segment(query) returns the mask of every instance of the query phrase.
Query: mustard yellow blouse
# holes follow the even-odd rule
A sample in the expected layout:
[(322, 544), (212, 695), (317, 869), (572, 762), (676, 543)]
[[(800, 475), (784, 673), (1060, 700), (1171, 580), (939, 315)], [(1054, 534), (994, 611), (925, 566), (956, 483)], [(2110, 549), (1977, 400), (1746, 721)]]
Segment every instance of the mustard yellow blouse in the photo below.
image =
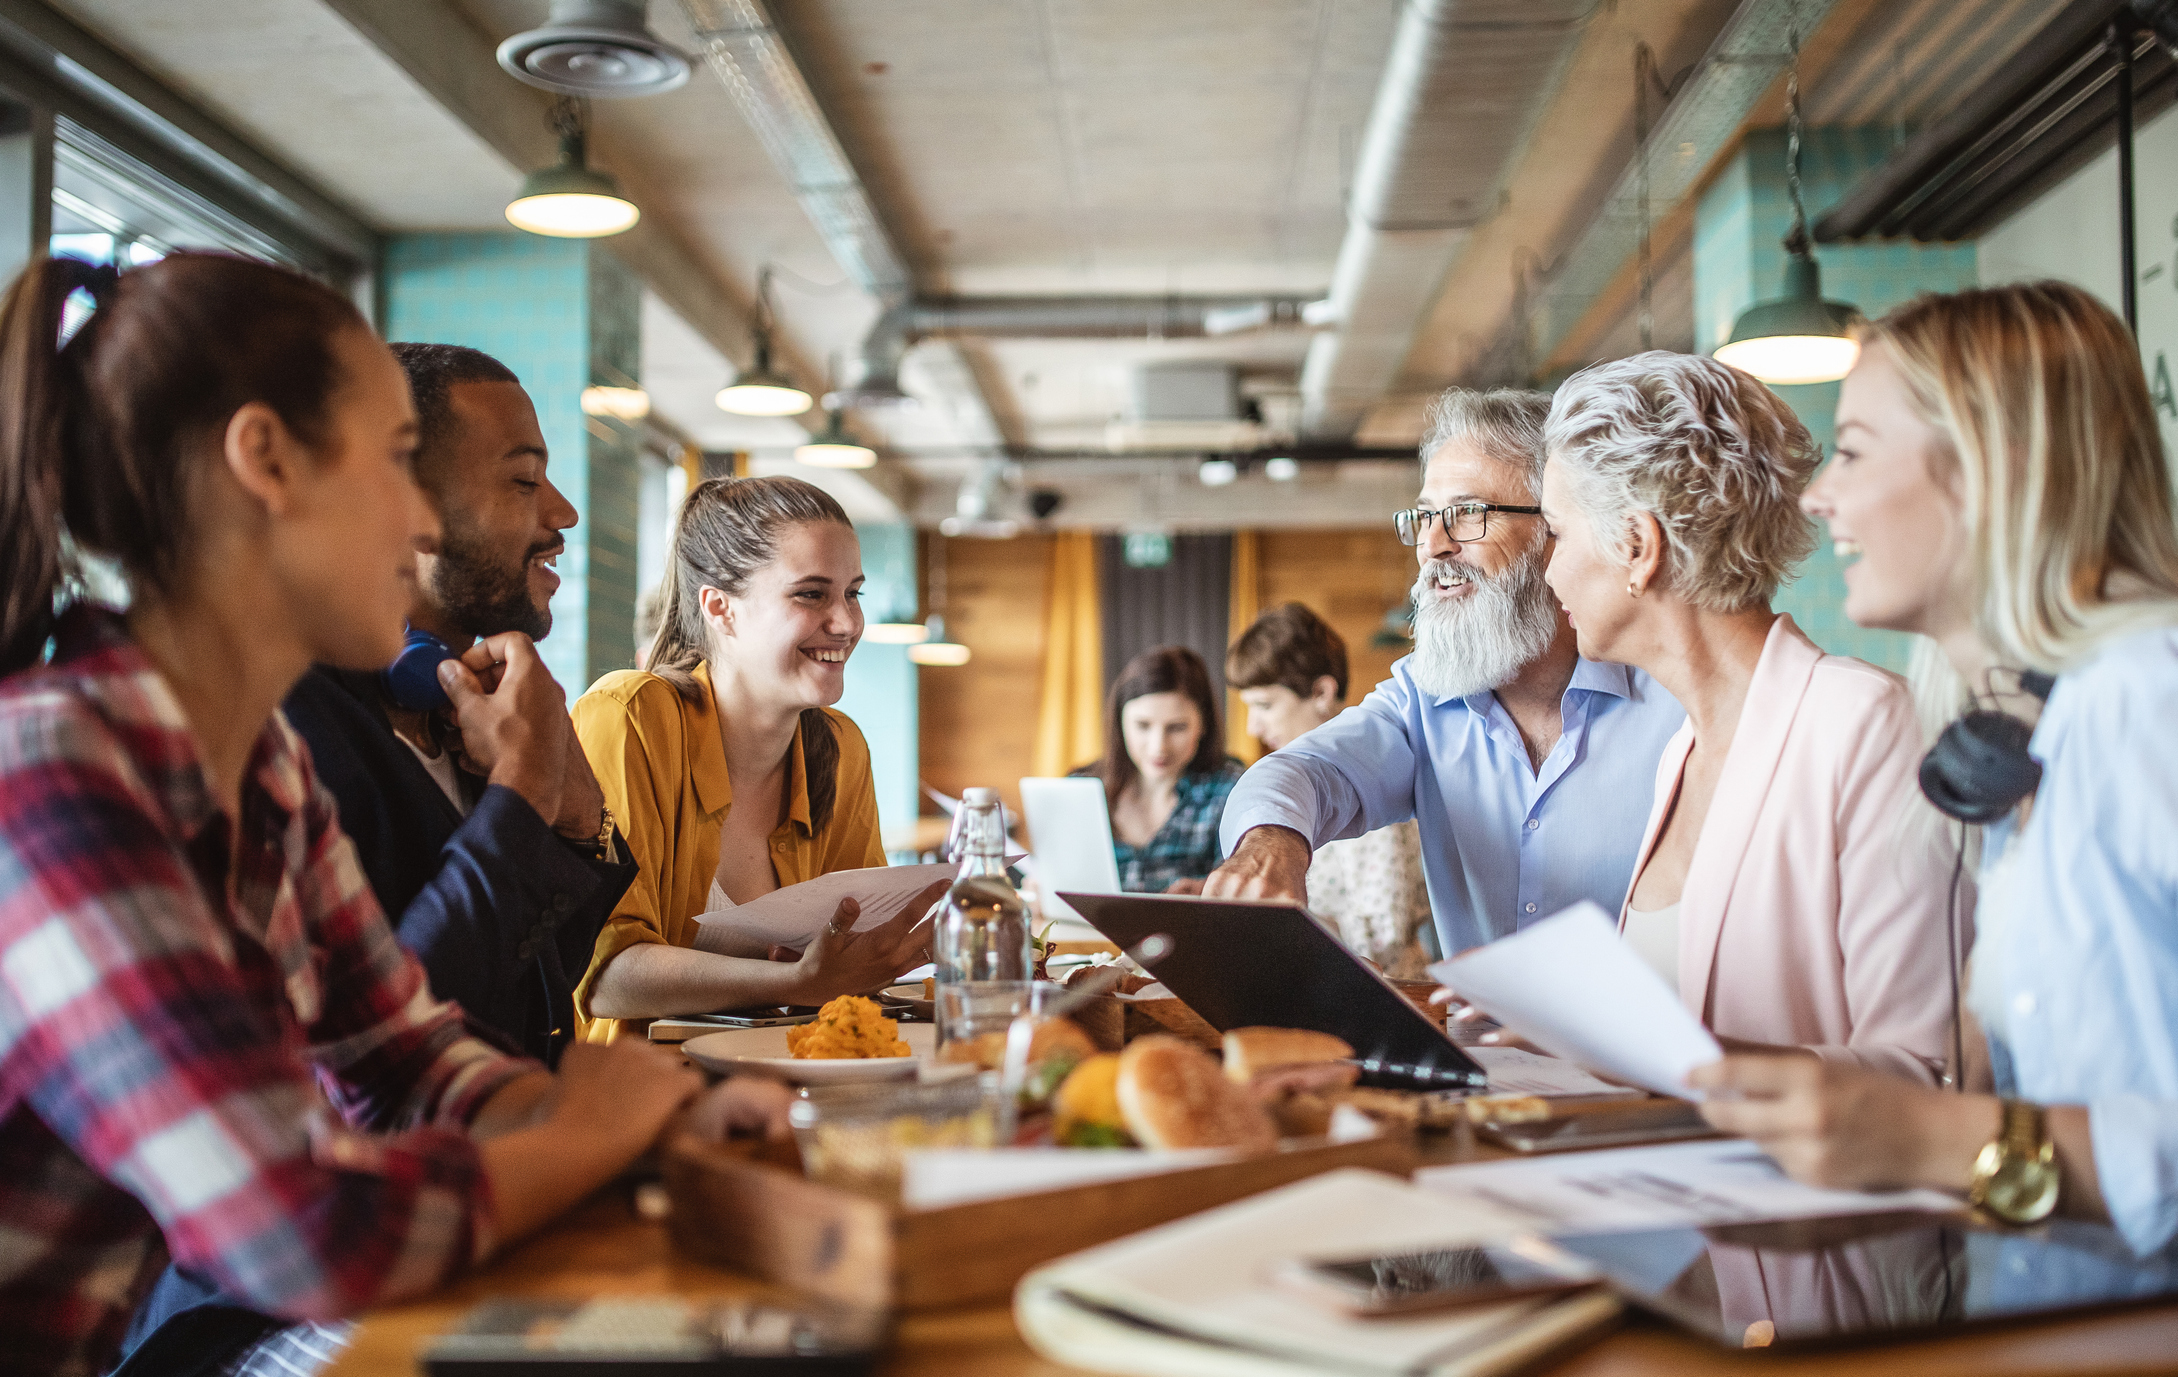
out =
[[(646, 942), (692, 946), (719, 860), (721, 826), (733, 800), (707, 664), (695, 670), (703, 702), (690, 704), (665, 679), (642, 671), (618, 671), (603, 677), (574, 703), (574, 726), (610, 809), (641, 870), (595, 941), (593, 957), (574, 994), (578, 1033), (588, 1043), (611, 1042), (620, 1021), (590, 1017), (590, 1001), (602, 968), (627, 947)], [(840, 747), (834, 813), (821, 833), (812, 827), (801, 731), (797, 728), (787, 761), (788, 817), (770, 836), (774, 870), (781, 887), (834, 871), (885, 864), (868, 745), (851, 718), (826, 708)]]

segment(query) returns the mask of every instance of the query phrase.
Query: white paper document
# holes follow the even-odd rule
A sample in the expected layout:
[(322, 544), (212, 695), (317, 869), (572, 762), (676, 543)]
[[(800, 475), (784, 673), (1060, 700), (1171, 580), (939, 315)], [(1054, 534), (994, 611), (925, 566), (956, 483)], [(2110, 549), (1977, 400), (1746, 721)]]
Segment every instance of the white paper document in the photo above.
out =
[(733, 956), (765, 957), (774, 943), (801, 949), (833, 916), (841, 899), (852, 897), (861, 905), (855, 931), (864, 931), (892, 920), (924, 887), (953, 878), (957, 868), (949, 862), (836, 871), (773, 892), (739, 906), (695, 916), (699, 926), (697, 949)]
[(1520, 1217), (1531, 1231), (1558, 1234), (1683, 1227), (1895, 1211), (1957, 1209), (1958, 1201), (1935, 1191), (1872, 1193), (1821, 1189), (1793, 1181), (1751, 1141), (1734, 1139), (1597, 1151), (1423, 1169), (1414, 1176), (1416, 1185), (1493, 1218)]
[(1676, 993), (1631, 949), (1599, 906), (1584, 901), (1526, 930), (1429, 967), (1429, 975), (1545, 1051), (1621, 1081), (1667, 1095), (1700, 1098), (1684, 1084), (1687, 1071), (1724, 1055), (1714, 1038), (1682, 1005)]
[(908, 1151), (903, 1158), (902, 1202), (909, 1209), (931, 1209), (977, 1201), (1024, 1195), (1199, 1167), (1233, 1158), (1234, 1151), (1223, 1149), (1157, 1151), (1134, 1149), (1031, 1148), (982, 1150), (930, 1149)]
[(1462, 1050), (1479, 1063), (1488, 1075), (1488, 1095), (1524, 1095), (1549, 1098), (1594, 1096), (1643, 1097), (1639, 1088), (1615, 1084), (1593, 1076), (1569, 1060), (1512, 1048), (1469, 1046)]
[[(1287, 1259), (1365, 1257), (1500, 1241), (1524, 1231), (1521, 1216), (1452, 1202), (1376, 1172), (1343, 1168), (1071, 1255), (1030, 1273), (1015, 1291), (1016, 1320), (1029, 1344), (1051, 1360), (1103, 1371), (1254, 1377), (1271, 1372), (1490, 1373), (1529, 1363), (1550, 1345), (1613, 1314), (1616, 1304), (1602, 1292), (1562, 1302), (1531, 1298), (1395, 1317), (1361, 1318), (1304, 1298), (1273, 1279), (1274, 1268)], [(1098, 1322), (1078, 1301), (1170, 1330), (1152, 1341), (1140, 1327)]]

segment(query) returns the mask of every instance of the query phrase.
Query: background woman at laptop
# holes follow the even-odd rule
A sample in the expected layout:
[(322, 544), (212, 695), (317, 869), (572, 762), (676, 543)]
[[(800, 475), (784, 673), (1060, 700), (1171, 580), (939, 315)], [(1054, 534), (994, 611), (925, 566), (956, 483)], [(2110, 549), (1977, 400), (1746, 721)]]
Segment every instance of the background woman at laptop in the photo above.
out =
[(1999, 1095), (1956, 1095), (1847, 1066), (1740, 1055), (1695, 1072), (1696, 1084), (1737, 1094), (1709, 1099), (1704, 1112), (1726, 1131), (1749, 1134), (1799, 1178), (1844, 1186), (1930, 1186), (1969, 1193), (1990, 1212), (2023, 1224), (2050, 1211), (2113, 1220), (2136, 1251), (2162, 1249), (2178, 1234), (2178, 855), (2178, 630), (2178, 545), (2169, 475), (2136, 343), (2122, 320), (2078, 287), (2039, 283), (1921, 298), (1873, 325), (1838, 401), (1838, 456), (1806, 503), (1856, 561), (1847, 571), (1846, 611), (1857, 622), (1932, 636), (1966, 687), (1954, 707), (1980, 706), (1975, 735), (1995, 746), (1971, 769), (1963, 752), (1938, 753), (1948, 808), (1989, 823), (1969, 1003), (1983, 1025)]
[(1689, 713), (1658, 764), (1653, 808), (1619, 920), (1626, 937), (1720, 1038), (1800, 1046), (1828, 1059), (1933, 1083), (1944, 1062), (1949, 1020), (1946, 920), (1952, 857), (1913, 780), (1922, 742), (1909, 690), (1899, 677), (1854, 659), (1826, 654), (1769, 604), (1781, 582), (1815, 545), (1815, 530), (1798, 505), (1821, 455), (1785, 402), (1749, 375), (1708, 357), (1652, 352), (1584, 369), (1559, 388), (1545, 426), (1544, 517), (1556, 542), (1546, 578), (1570, 615), (1583, 656), (1632, 664), (1661, 682)]
[(1167, 646), (1143, 652), (1127, 664), (1109, 693), (1103, 760), (1072, 772), (1077, 776), (1095, 776), (1104, 782), (1122, 891), (1199, 893), (1203, 881), (1222, 859), (1217, 837), (1224, 804), (1244, 767), (1222, 750), (1223, 735), (1207, 669), (1200, 656), (1185, 647)]
[[(1421, 859), (1419, 827), (1412, 819), (1350, 839), (1328, 842), (1315, 850), (1306, 878), (1308, 911), (1333, 924), (1347, 946), (1396, 978), (1423, 979), (1435, 937)], [(1345, 709), (1350, 668), (1343, 638), (1303, 603), (1290, 602), (1262, 613), (1233, 643), (1226, 659), (1226, 680), (1248, 708), (1248, 731), (1269, 751), (1277, 751)]]
[(942, 885), (883, 926), (856, 935), (837, 917), (796, 960), (764, 961), (695, 950), (699, 913), (731, 906), (831, 871), (884, 865), (868, 745), (851, 719), (829, 707), (843, 694), (845, 664), (863, 632), (859, 544), (846, 513), (830, 495), (800, 479), (712, 479), (691, 491), (676, 522), (671, 563), (660, 593), (661, 624), (642, 670), (603, 676), (573, 707), (576, 731), (641, 872), (603, 929), (574, 1000), (586, 1041), (611, 1041), (620, 1021), (766, 1004), (810, 1004), (877, 988), (927, 959), (924, 934), (910, 932)]

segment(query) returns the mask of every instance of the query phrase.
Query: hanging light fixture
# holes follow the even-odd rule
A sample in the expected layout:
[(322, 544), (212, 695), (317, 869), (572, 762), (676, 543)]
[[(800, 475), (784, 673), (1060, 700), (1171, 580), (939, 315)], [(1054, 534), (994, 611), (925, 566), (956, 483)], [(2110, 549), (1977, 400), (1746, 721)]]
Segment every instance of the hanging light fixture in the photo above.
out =
[(1823, 300), (1819, 267), (1812, 252), (1800, 182), (1802, 123), (1798, 75), (1799, 36), (1795, 17), (1788, 25), (1789, 62), (1787, 84), (1787, 183), (1794, 221), (1783, 242), (1787, 255), (1784, 296), (1752, 306), (1738, 317), (1729, 341), (1714, 351), (1716, 358), (1774, 386), (1830, 382), (1844, 377), (1858, 359), (1859, 345), (1850, 332), (1863, 317), (1851, 304)]
[(754, 359), (752, 367), (738, 374), (735, 380), (716, 395), (715, 402), (721, 410), (738, 415), (769, 417), (800, 415), (813, 405), (811, 396), (771, 366), (771, 331), (774, 322), (770, 296), (771, 269), (768, 265), (759, 272), (757, 309), (752, 328)]
[(973, 656), (969, 647), (948, 640), (942, 613), (946, 596), (945, 536), (933, 535), (930, 542), (931, 558), (929, 587), (931, 612), (924, 625), (925, 637), (920, 643), (910, 644), (906, 653), (910, 661), (918, 665), (936, 667), (956, 667), (967, 664)]
[(518, 228), (539, 235), (564, 238), (594, 238), (618, 234), (632, 228), (640, 219), (640, 209), (621, 192), (616, 181), (609, 175), (586, 167), (586, 101), (564, 95), (552, 105), (547, 122), (559, 138), (560, 160), (556, 166), (531, 173), (505, 211), (506, 219)]
[(797, 462), (817, 467), (859, 469), (874, 466), (877, 456), (874, 450), (859, 443), (843, 429), (843, 411), (834, 408), (828, 413), (829, 419), (825, 430), (808, 442), (796, 448), (793, 455)]
[(915, 646), (926, 642), (930, 636), (930, 628), (923, 622), (876, 622), (866, 624), (862, 639), (865, 643)]

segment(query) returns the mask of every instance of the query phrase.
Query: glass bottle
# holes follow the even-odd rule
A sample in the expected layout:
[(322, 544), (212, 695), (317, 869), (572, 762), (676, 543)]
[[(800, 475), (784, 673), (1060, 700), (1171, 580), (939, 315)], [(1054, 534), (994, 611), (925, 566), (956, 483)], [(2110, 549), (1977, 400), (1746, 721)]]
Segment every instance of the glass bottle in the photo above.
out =
[(996, 1034), (1001, 1043), (1012, 1016), (1028, 1007), (1034, 973), (1028, 909), (1006, 876), (1004, 819), (995, 789), (973, 787), (964, 792), (954, 838), (959, 871), (939, 918), (933, 948), (940, 1059), (976, 1059), (976, 1042), (985, 1034)]

